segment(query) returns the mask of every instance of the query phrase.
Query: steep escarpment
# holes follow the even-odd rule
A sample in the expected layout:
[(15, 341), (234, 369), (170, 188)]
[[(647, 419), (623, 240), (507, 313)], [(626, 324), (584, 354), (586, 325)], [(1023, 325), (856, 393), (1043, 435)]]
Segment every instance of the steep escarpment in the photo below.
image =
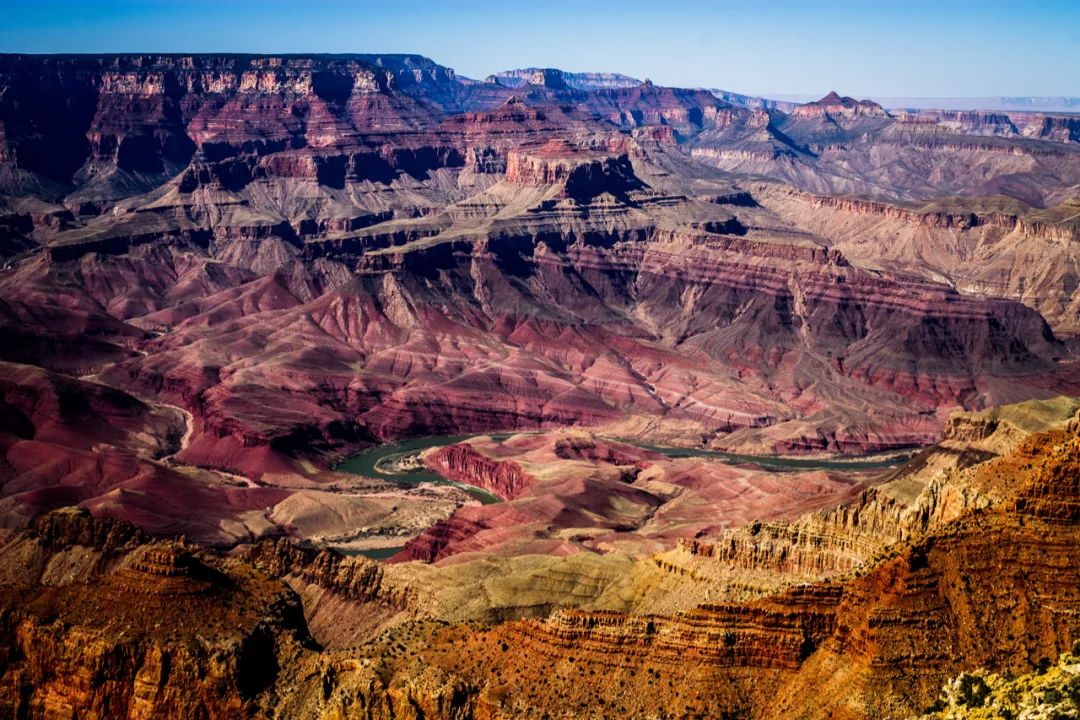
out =
[[(587, 660), (594, 656), (600, 660), (615, 645), (622, 645), (621, 655), (638, 657), (659, 665), (671, 665), (691, 654), (701, 663), (722, 667), (796, 668), (834, 629), (836, 608), (843, 598), (840, 586), (800, 588), (767, 600), (741, 605), (706, 605), (677, 617), (629, 616), (611, 613), (560, 612), (543, 622), (524, 623), (519, 629), (522, 644), (535, 646), (555, 661), (577, 651)], [(694, 642), (715, 636), (720, 642)]]
[(1062, 142), (1080, 142), (1080, 121), (1073, 115), (1060, 116), (1028, 115), (1023, 118), (1026, 122), (1026, 126), (1022, 131), (1026, 136), (1050, 139)]
[(658, 565), (670, 572), (687, 572), (698, 564), (683, 560), (683, 553), (695, 558), (704, 558), (727, 571), (733, 569), (752, 571), (764, 570), (797, 578), (815, 578), (843, 574), (862, 566), (884, 547), (898, 542), (903, 536), (902, 516), (905, 506), (871, 489), (861, 493), (855, 501), (790, 522), (755, 523), (735, 531), (717, 541), (682, 540), (678, 552), (657, 559)]
[(96, 549), (108, 553), (113, 553), (149, 542), (150, 538), (133, 524), (108, 518), (95, 518), (83, 508), (65, 508), (37, 517), (30, 526), (29, 537), (47, 549), (64, 548), (72, 546), (79, 546)]
[[(212, 183), (235, 189), (269, 166), (259, 158), (279, 152), (274, 170), (284, 172), (283, 160), (294, 156), (297, 165), (332, 175), (347, 172), (347, 164), (362, 155), (371, 159), (364, 167), (391, 173), (394, 166), (413, 170), (429, 160), (408, 149), (364, 154), (358, 130), (372, 125), (406, 132), (431, 116), (409, 96), (429, 88), (435, 96), (456, 88), (451, 72), (434, 66), (412, 72), (395, 62), (379, 65), (380, 59), (368, 56), (309, 58), (269, 58), (238, 56), (53, 56), (49, 57), (5, 56), (2, 71), (9, 88), (3, 108), (27, 107), (30, 113), (4, 115), (9, 158), (20, 167), (66, 183), (81, 169), (75, 198), (86, 198), (81, 207), (92, 207), (95, 200), (114, 201), (134, 183), (160, 182), (191, 163), (185, 182)], [(81, 103), (61, 117), (47, 118), (46, 88), (41, 81), (64, 83), (58, 101)], [(60, 149), (54, 162), (38, 151), (34, 142)], [(306, 147), (310, 150), (300, 156), (288, 151)], [(333, 143), (335, 152), (319, 152)]]
[(257, 696), (273, 684), (280, 660), (301, 650), (308, 641), (299, 602), (286, 588), (245, 566), (211, 563), (181, 544), (148, 544), (135, 551), (123, 567), (97, 579), (49, 588), (6, 586), (2, 589), (5, 681), (0, 703), (12, 715), (96, 713), (117, 717), (186, 716), (240, 717), (252, 714)]
[[(982, 226), (996, 227), (1008, 231), (1024, 232), (1048, 241), (1068, 242), (1077, 236), (1076, 228), (1066, 225), (1049, 224), (1038, 220), (999, 212), (951, 212), (947, 210), (915, 209), (879, 202), (842, 197), (818, 196), (808, 199), (818, 207), (833, 208), (847, 214), (864, 214), (884, 217), (922, 226), (929, 229), (946, 229), (967, 230)], [(1039, 213), (1033, 213), (1037, 218)]]
[(565, 197), (583, 201), (589, 200), (603, 193), (623, 195), (630, 191), (643, 189), (644, 185), (636, 176), (627, 155), (610, 156), (585, 153), (560, 142), (552, 142), (532, 150), (523, 149), (511, 152), (507, 157), (506, 182), (522, 185), (540, 186), (561, 185)]
[[(0, 72), (8, 89), (0, 106), (1, 156), (11, 171), (5, 174), (13, 197), (37, 196), (67, 213), (68, 224), (101, 215), (128, 197), (160, 188), (179, 175), (183, 192), (206, 189), (234, 192), (267, 181), (314, 183), (338, 192), (359, 184), (424, 181), (434, 172), (497, 167), (499, 149), (473, 143), (462, 116), (492, 112), (514, 100), (566, 125), (564, 129), (663, 128), (673, 141), (692, 142), (700, 157), (734, 171), (781, 178), (809, 191), (885, 193), (902, 198), (984, 194), (992, 189), (1034, 204), (1065, 200), (1070, 187), (1075, 121), (1058, 115), (927, 112), (891, 116), (878, 105), (831, 93), (821, 100), (787, 109), (754, 110), (730, 104), (707, 91), (657, 86), (615, 74), (569, 73), (553, 69), (531, 69), (491, 77), (489, 83), (461, 82), (452, 70), (420, 56), (356, 54), (328, 56), (175, 55), (79, 56), (4, 56)], [(916, 164), (865, 160), (871, 146), (889, 155), (933, 157), (946, 169), (932, 178), (912, 170)], [(961, 173), (972, 162), (986, 164), (985, 173)]]
[(294, 576), (348, 598), (360, 602), (378, 601), (404, 609), (410, 602), (409, 594), (400, 589), (387, 588), (382, 565), (362, 557), (348, 558), (338, 553), (327, 550), (316, 552), (302, 549), (286, 539), (262, 541), (245, 552), (245, 558), (255, 566), (276, 577)]
[(490, 147), (474, 146), (471, 121), (442, 123), (454, 114), (490, 112), (518, 97), (532, 106), (552, 106), (545, 116), (598, 129), (662, 124), (689, 135), (715, 123), (722, 102), (706, 92), (621, 83), (581, 90), (561, 80), (559, 70), (537, 71), (523, 93), (499, 84), (459, 83), (452, 70), (419, 56), (362, 54), (325, 56), (179, 55), (75, 56), (4, 56), (0, 68), (6, 91), (0, 107), (4, 159), (13, 197), (47, 188), (44, 200), (61, 205), (81, 220), (100, 215), (123, 199), (173, 182), (185, 193), (203, 190), (234, 192), (270, 179), (295, 183), (309, 181), (337, 191), (362, 183), (388, 184), (400, 179), (423, 180), (438, 170), (484, 167)]
[(520, 465), (512, 461), (501, 461), (489, 458), (473, 449), (470, 445), (461, 443), (442, 447), (424, 456), (425, 465), (449, 479), (485, 489), (504, 499), (512, 499), (529, 490), (534, 480), (523, 471)]
[(1077, 255), (1078, 226), (1069, 218), (1075, 215), (1074, 202), (1037, 211), (999, 197), (975, 201), (955, 200), (924, 205), (899, 205), (852, 198), (808, 196), (776, 189), (763, 193), (763, 202), (799, 227), (829, 239), (832, 245), (854, 262), (945, 280), (963, 292), (1015, 298), (1038, 310), (1063, 334), (1073, 334), (1077, 328), (1076, 284), (1079, 273)]
[(978, 110), (965, 111), (922, 110), (913, 112), (900, 112), (896, 115), (905, 123), (944, 126), (970, 134), (1015, 137), (1043, 138), (1065, 143), (1076, 142), (1078, 123), (1075, 116), (1067, 114), (1051, 114), (1019, 111), (997, 112)]
[(360, 556), (347, 557), (333, 550), (316, 551), (301, 547), (288, 539), (262, 541), (244, 551), (244, 560), (274, 578), (278, 578), (296, 592), (302, 605), (308, 632), (321, 646), (329, 648), (348, 648), (364, 642), (384, 628), (421, 614), (422, 605), (418, 593), (404, 582), (387, 576), (385, 564)]

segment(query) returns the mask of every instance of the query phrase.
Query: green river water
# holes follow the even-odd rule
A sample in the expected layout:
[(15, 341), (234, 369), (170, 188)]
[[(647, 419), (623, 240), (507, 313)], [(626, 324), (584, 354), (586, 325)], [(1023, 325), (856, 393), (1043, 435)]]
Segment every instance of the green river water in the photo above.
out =
[[(422, 452), (430, 448), (446, 446), (484, 435), (456, 435), (438, 437), (420, 438), (374, 447), (349, 458), (338, 466), (339, 471), (370, 477), (386, 479), (402, 487), (413, 487), (426, 483), (458, 486), (485, 504), (499, 502), (497, 497), (481, 489), (450, 481), (438, 474), (426, 469), (395, 473), (385, 465), (399, 457)], [(808, 458), (777, 456), (753, 456), (691, 448), (669, 447), (619, 440), (673, 458), (698, 457), (716, 459), (732, 465), (752, 464), (767, 470), (780, 472), (826, 470), (866, 470), (891, 468), (902, 464), (911, 456), (911, 452), (847, 458)], [(486, 434), (497, 440), (506, 439), (511, 434)]]

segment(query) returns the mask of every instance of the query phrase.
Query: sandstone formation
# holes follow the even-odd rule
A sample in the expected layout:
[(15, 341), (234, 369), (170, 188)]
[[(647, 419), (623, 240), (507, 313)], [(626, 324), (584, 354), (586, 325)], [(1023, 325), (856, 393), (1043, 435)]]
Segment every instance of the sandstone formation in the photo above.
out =
[(513, 499), (529, 489), (534, 480), (522, 470), (520, 465), (513, 461), (498, 462), (490, 459), (472, 449), (470, 445), (460, 444), (445, 447), (435, 451), (425, 458), (425, 464), (448, 479), (455, 480), (488, 490), (504, 499)]
[(774, 178), (812, 193), (861, 195), (884, 200), (924, 201), (953, 196), (977, 197), (1003, 195), (1036, 207), (1056, 206), (1075, 197), (1076, 145), (1069, 129), (1070, 117), (1017, 113), (1002, 114), (925, 111), (889, 113), (875, 103), (840, 96), (834, 92), (818, 101), (796, 106), (788, 113), (775, 109), (747, 110), (730, 123), (706, 129), (691, 141), (691, 153), (698, 159), (735, 173)]
[(249, 717), (257, 706), (255, 699), (269, 688), (287, 655), (309, 644), (299, 600), (282, 586), (245, 566), (210, 566), (178, 544), (151, 544), (139, 549), (125, 567), (99, 579), (44, 589), (10, 586), (3, 589), (5, 607), (18, 609), (4, 613), (5, 650), (2, 663), (8, 679), (0, 703), (11, 716), (93, 715), (115, 717)]
[(807, 195), (773, 188), (762, 188), (761, 201), (801, 228), (829, 239), (850, 261), (894, 271), (913, 272), (933, 280), (944, 281), (965, 293), (1012, 297), (1039, 311), (1062, 335), (1075, 335), (1080, 321), (1080, 308), (1076, 307), (1080, 226), (1076, 224), (1077, 202), (1035, 211), (1001, 197), (931, 203), (924, 205), (904, 205), (851, 198)]

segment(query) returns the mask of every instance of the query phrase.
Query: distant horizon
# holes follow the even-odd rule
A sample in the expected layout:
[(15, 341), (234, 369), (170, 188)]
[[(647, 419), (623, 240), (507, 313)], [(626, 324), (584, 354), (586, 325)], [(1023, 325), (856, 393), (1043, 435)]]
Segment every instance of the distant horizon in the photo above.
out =
[[(761, 93), (734, 87), (712, 86), (683, 86), (675, 85), (670, 87), (719, 91), (780, 102), (805, 103), (816, 101), (832, 92), (862, 100), (871, 100), (891, 109), (992, 110), (1060, 112), (1080, 113), (1080, 95), (889, 96), (878, 93), (866, 95), (848, 93), (843, 88), (835, 87), (820, 93), (791, 92)], [(598, 74), (615, 75), (645, 82), (652, 78), (639, 78), (620, 71), (573, 69), (551, 65), (540, 65), (500, 68), (477, 77), (460, 73), (457, 69), (421, 52), (409, 51), (370, 52), (360, 51), (325, 52), (320, 51), (298, 52), (194, 51), (172, 51), (139, 50), (108, 52), (33, 52), (0, 50), (0, 56), (82, 57), (179, 56), (253, 56), (260, 57), (368, 56), (372, 55), (421, 57), (453, 71), (456, 77), (479, 82), (491, 75), (533, 69), (552, 69), (571, 74)], [(1007, 100), (1028, 101), (1066, 101), (1063, 103), (1012, 103), (1017, 107), (1011, 107)], [(988, 104), (976, 104), (986, 100)]]
[(1080, 3), (1063, 0), (1039, 0), (1023, 4), (994, 0), (859, 2), (855, 0), (764, 0), (754, 3), (681, 0), (662, 4), (640, 0), (553, 1), (542, 5), (507, 6), (492, 0), (463, 0), (456, 2), (314, 0), (303, 4), (281, 0), (189, 0), (167, 3), (156, 0), (113, 0), (109, 2), (45, 0), (5, 8), (5, 23), (0, 29), (0, 53), (94, 54), (175, 53), (303, 54), (400, 53), (406, 48), (478, 80), (491, 73), (520, 67), (556, 67), (577, 72), (616, 72), (670, 86), (721, 88), (762, 97), (821, 96), (833, 89), (850, 96), (907, 98), (1080, 97), (1080, 76), (1067, 69), (1080, 67)]

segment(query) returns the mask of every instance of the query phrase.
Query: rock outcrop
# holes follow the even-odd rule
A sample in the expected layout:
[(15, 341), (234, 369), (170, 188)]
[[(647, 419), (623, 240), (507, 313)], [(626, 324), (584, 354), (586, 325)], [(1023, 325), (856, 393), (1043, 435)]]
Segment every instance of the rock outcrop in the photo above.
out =
[(460, 443), (443, 447), (426, 454), (423, 460), (425, 465), (448, 479), (484, 489), (506, 500), (514, 499), (529, 490), (534, 481), (515, 461), (501, 461), (490, 458), (475, 450), (468, 444)]
[(836, 91), (832, 91), (819, 100), (797, 106), (791, 112), (791, 117), (803, 119), (817, 119), (827, 117), (833, 119), (848, 119), (860, 117), (872, 117), (881, 118), (888, 117), (888, 113), (878, 104), (872, 101), (866, 100), (861, 101), (847, 96), (841, 97)]
[(274, 577), (283, 578), (293, 577), (318, 586), (352, 601), (365, 602), (378, 602), (400, 609), (417, 604), (406, 589), (393, 587), (386, 579), (382, 564), (363, 557), (347, 557), (330, 550), (312, 551), (302, 549), (289, 540), (280, 539), (276, 541), (266, 540), (255, 545), (245, 553), (245, 557), (250, 563)]
[(0, 592), (5, 609), (0, 629), (5, 638), (2, 671), (6, 680), (0, 696), (0, 707), (14, 716), (41, 716), (88, 713), (114, 717), (240, 717), (252, 714), (257, 708), (256, 698), (274, 684), (282, 660), (309, 644), (299, 599), (284, 587), (249, 568), (227, 564), (219, 567), (178, 543), (142, 545), (121, 568), (94, 580), (47, 588), (4, 586)]
[(95, 518), (85, 508), (69, 507), (48, 513), (38, 517), (30, 524), (30, 536), (39, 542), (46, 549), (64, 548), (75, 545), (91, 548), (107, 553), (114, 553), (150, 542), (150, 537), (133, 524), (108, 518)]
[(563, 196), (582, 201), (588, 201), (604, 193), (622, 196), (631, 191), (643, 189), (644, 185), (635, 175), (628, 155), (611, 156), (584, 152), (569, 146), (564, 142), (552, 142), (534, 149), (522, 149), (510, 152), (507, 158), (505, 181), (516, 184), (531, 186), (548, 186), (557, 184), (563, 186)]

